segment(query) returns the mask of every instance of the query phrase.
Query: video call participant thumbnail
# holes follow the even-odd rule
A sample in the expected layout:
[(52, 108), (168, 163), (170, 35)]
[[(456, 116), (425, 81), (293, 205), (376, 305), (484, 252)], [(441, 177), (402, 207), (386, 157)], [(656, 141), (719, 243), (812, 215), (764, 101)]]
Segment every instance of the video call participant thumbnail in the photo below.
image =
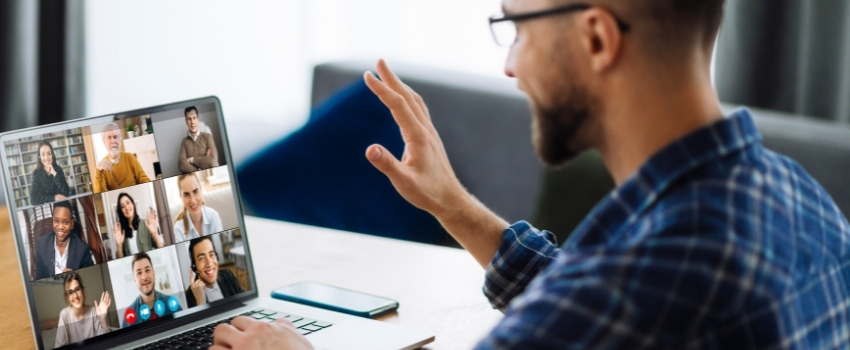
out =
[(198, 117), (198, 112), (196, 106), (189, 106), (184, 111), (185, 120), (188, 128), (188, 134), (182, 141), (178, 161), (178, 168), (183, 173), (188, 173), (204, 169), (215, 167), (219, 165), (217, 149), (211, 134), (203, 131), (199, 128), (201, 123)]
[(55, 338), (55, 347), (59, 347), (104, 334), (110, 331), (107, 319), (108, 310), (111, 304), (111, 299), (108, 291), (102, 292), (99, 303), (95, 298), (93, 305), (86, 304), (85, 289), (82, 278), (77, 274), (72, 272), (65, 275), (63, 293), (67, 306), (61, 310)]
[[(131, 264), (134, 282), (139, 291), (139, 295), (129, 306), (122, 321), (122, 328), (163, 317), (182, 310), (177, 298), (160, 292), (156, 290), (156, 277), (151, 258), (146, 252), (133, 255), (133, 260)], [(134, 315), (131, 318), (126, 316), (130, 314)]]
[(136, 203), (128, 193), (123, 192), (118, 195), (116, 210), (116, 216), (118, 220), (113, 226), (113, 236), (115, 240), (117, 249), (116, 254), (118, 258), (132, 255), (138, 253), (143, 253), (152, 249), (164, 247), (164, 240), (158, 226), (158, 218), (155, 211), (151, 207), (148, 211), (147, 220), (141, 220), (136, 210)]
[(195, 173), (178, 175), (178, 186), (181, 199), (183, 203), (183, 211), (180, 212), (175, 219), (174, 228), (174, 235), (175, 243), (178, 243), (223, 231), (223, 226), (218, 212), (214, 209), (204, 205), (203, 194), (203, 190), (199, 180)]
[(202, 304), (215, 301), (238, 294), (244, 291), (234, 275), (228, 270), (219, 270), (218, 259), (211, 236), (206, 236), (190, 241), (188, 248), (189, 256), (192, 263), (190, 273), (190, 277), (192, 283), (185, 293), (188, 307), (190, 308)]
[(36, 265), (35, 280), (40, 279), (57, 274), (74, 270), (85, 267), (94, 265), (90, 248), (78, 235), (79, 228), (75, 229), (75, 221), (73, 217), (71, 204), (67, 201), (54, 203), (52, 210), (53, 232), (39, 237), (35, 251), (35, 261)]
[(64, 171), (58, 163), (51, 145), (47, 142), (41, 141), (38, 147), (38, 162), (35, 169), (32, 174), (32, 185), (30, 189), (30, 195), (31, 204), (36, 205), (65, 200), (70, 194), (70, 189), (65, 176)]
[(117, 124), (113, 123), (108, 123), (103, 129), (101, 135), (102, 140), (108, 152), (106, 156), (96, 164), (96, 169), (95, 174), (97, 181), (94, 182), (94, 188), (96, 193), (117, 189), (151, 181), (145, 173), (141, 165), (133, 154), (119, 151), (123, 139)]

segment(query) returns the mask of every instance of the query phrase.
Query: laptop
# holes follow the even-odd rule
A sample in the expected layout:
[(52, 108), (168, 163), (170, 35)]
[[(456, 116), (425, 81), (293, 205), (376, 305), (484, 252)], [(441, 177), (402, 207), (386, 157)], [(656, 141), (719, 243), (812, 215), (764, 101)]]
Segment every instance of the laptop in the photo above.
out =
[(39, 349), (68, 348), (208, 348), (213, 328), (241, 314), (265, 322), (287, 317), (317, 349), (413, 349), (434, 341), (433, 333), (303, 305), (259, 296), (250, 248), (250, 232), (246, 230), (232, 158), (220, 101), (214, 96), (103, 116), (81, 119), (0, 134), (0, 165), (35, 342)]

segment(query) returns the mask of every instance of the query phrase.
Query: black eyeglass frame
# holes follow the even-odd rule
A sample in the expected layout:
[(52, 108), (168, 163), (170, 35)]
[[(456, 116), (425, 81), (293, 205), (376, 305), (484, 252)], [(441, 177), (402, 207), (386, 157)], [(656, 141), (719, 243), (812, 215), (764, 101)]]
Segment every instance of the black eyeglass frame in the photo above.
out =
[[(506, 15), (498, 18), (494, 16), (489, 18), (489, 24), (492, 32), (492, 24), (507, 21), (520, 22), (538, 18), (552, 15), (586, 10), (594, 7), (593, 5), (578, 3), (534, 12)], [(616, 16), (612, 14), (616, 21), (619, 29), (624, 33), (629, 32), (631, 26)]]

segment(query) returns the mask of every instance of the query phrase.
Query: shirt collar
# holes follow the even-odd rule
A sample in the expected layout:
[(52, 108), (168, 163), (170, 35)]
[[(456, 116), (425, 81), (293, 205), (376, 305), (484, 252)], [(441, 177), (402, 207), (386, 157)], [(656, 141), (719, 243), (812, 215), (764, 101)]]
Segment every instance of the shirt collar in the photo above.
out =
[(207, 290), (214, 291), (220, 291), (220, 288), (218, 283), (217, 281), (211, 286), (213, 287), (207, 287), (206, 286)]
[(198, 130), (193, 137), (192, 133), (189, 131), (187, 132), (188, 136), (187, 137), (191, 139), (194, 143), (196, 141), (200, 133), (200, 126)]
[[(636, 172), (598, 204), (578, 227), (565, 246), (573, 248), (578, 245), (595, 244), (606, 244), (626, 224), (634, 223), (639, 217), (641, 213), (657, 201), (660, 196), (675, 182), (690, 172), (717, 159), (750, 147), (761, 148), (761, 137), (748, 110), (741, 108), (722, 120), (699, 129), (666, 146), (649, 158)], [(600, 235), (588, 235), (594, 228), (602, 230)]]
[(54, 232), (54, 240), (53, 238), (55, 256), (64, 259), (68, 254), (70, 246), (70, 239), (67, 246), (65, 250), (65, 254), (61, 254), (57, 244), (56, 241), (56, 237), (57, 237)]
[[(201, 205), (202, 213), (202, 227), (205, 227), (208, 223), (207, 207), (205, 205)], [(203, 236), (201, 232), (197, 232), (195, 228), (194, 224), (192, 224), (191, 218), (187, 216), (186, 218), (189, 220), (189, 226), (190, 232), (194, 230), (198, 237), (199, 237)]]

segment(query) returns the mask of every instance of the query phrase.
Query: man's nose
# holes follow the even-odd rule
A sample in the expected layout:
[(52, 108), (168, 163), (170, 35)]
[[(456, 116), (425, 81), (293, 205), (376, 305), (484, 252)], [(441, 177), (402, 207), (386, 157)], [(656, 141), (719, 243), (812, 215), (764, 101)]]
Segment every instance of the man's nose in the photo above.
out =
[(515, 75), (515, 65), (516, 57), (515, 52), (513, 44), (509, 49), (505, 64), (504, 71), (505, 75), (514, 79)]

